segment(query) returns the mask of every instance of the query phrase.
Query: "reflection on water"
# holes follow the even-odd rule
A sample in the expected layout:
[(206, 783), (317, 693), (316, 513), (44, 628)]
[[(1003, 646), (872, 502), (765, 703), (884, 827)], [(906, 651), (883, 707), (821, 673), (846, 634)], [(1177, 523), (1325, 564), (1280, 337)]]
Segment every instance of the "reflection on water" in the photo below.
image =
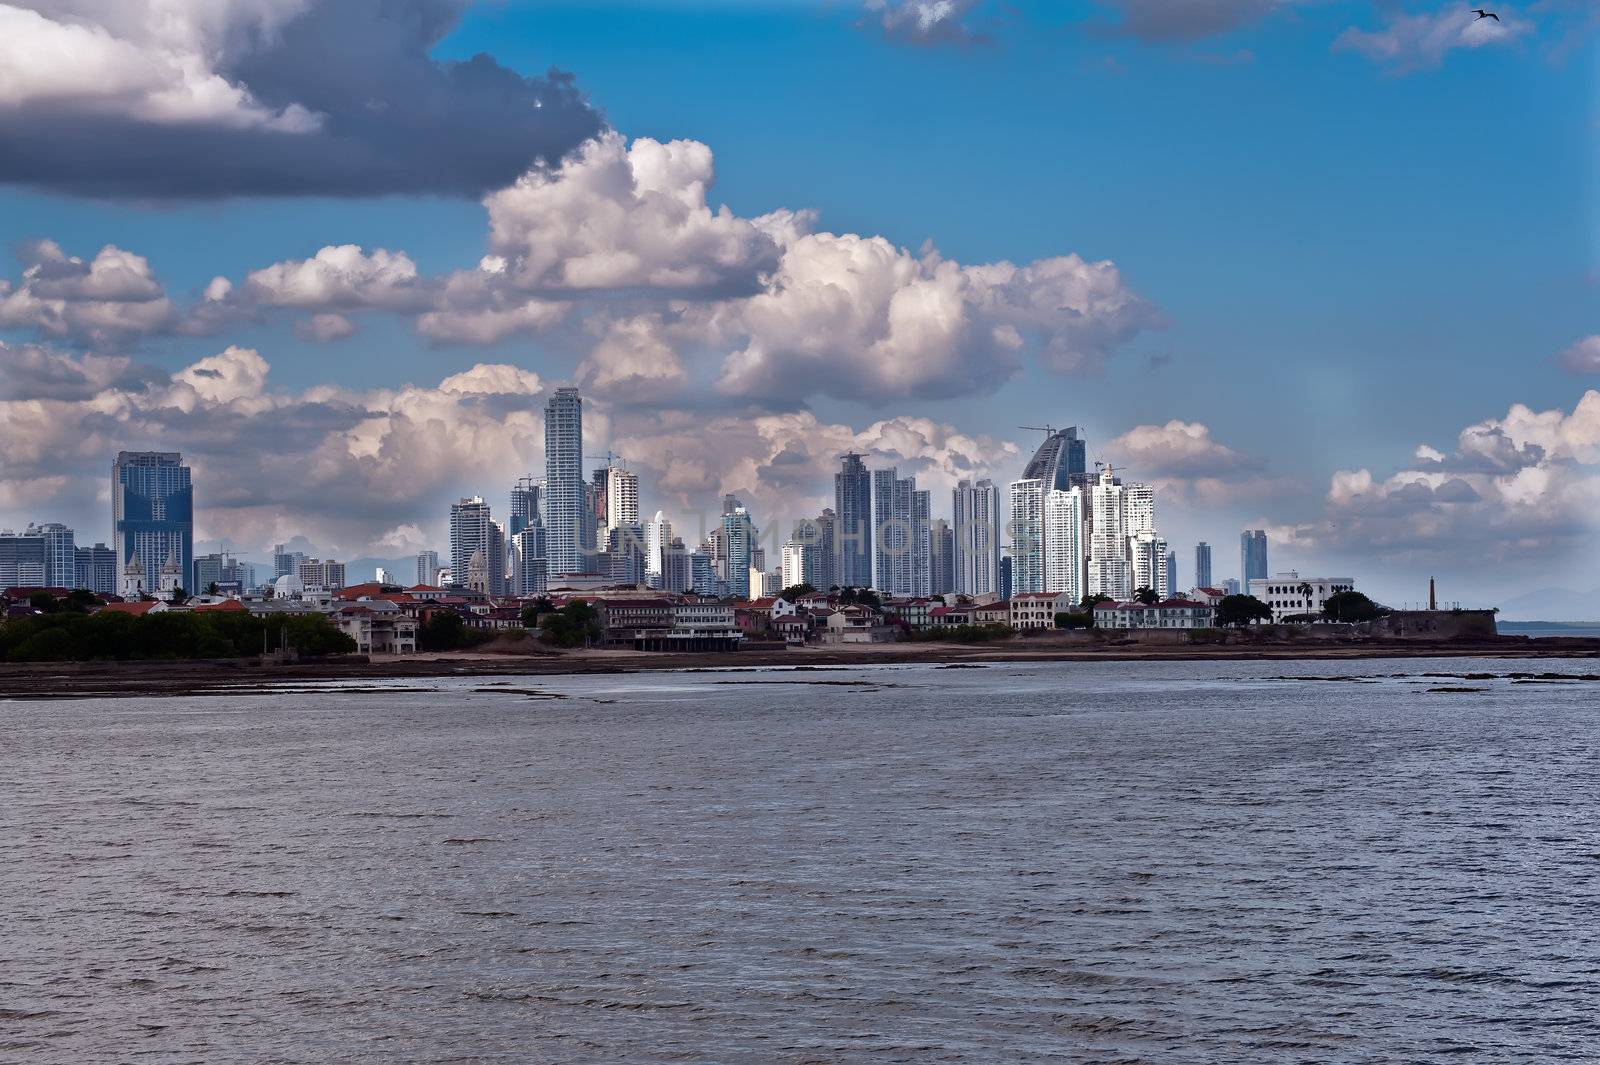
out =
[(230, 698), (1, 703), (7, 860), (0, 868), (0, 1061), (573, 1062), (1115, 1061), (1216, 1062), (1592, 1060), (1596, 1044), (1597, 684), (1537, 675), (1600, 672), (1600, 663), (1453, 661), (1336, 663), (1074, 663), (1008, 666), (406, 682), (389, 691), (261, 693)]

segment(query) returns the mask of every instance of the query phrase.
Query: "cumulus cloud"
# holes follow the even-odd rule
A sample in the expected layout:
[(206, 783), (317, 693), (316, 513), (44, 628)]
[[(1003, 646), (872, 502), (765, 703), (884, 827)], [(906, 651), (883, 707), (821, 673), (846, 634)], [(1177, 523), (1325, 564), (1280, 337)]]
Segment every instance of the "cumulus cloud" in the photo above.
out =
[(640, 137), (629, 147), (621, 135), (609, 132), (586, 144), (557, 170), (531, 169), (510, 186), (485, 198), (490, 223), (489, 250), (505, 259), (507, 281), (523, 291), (563, 291), (641, 289), (707, 294), (754, 292), (760, 275), (776, 266), (779, 248), (767, 229), (774, 220), (737, 218), (725, 205), (712, 211), (706, 197), (715, 176), (711, 148), (699, 142), (681, 140), (664, 143)]
[(0, 327), (31, 328), (47, 336), (112, 344), (131, 336), (158, 331), (173, 326), (177, 313), (146, 258), (107, 244), (89, 261), (66, 254), (56, 242), (45, 240), (23, 246), (20, 256), (24, 269), (15, 283), (0, 279)]
[(1410, 466), (1382, 478), (1366, 468), (1337, 472), (1330, 482), (1325, 523), (1295, 529), (1293, 538), (1310, 545), (1366, 552), (1385, 559), (1485, 564), (1537, 556), (1555, 564), (1564, 550), (1591, 544), (1600, 528), (1600, 391), (1589, 390), (1570, 413), (1562, 410), (1535, 411), (1519, 403), (1504, 416), (1464, 428), (1452, 452), (1420, 447)]
[(1380, 29), (1369, 30), (1353, 27), (1340, 34), (1334, 48), (1353, 51), (1397, 71), (1437, 67), (1450, 51), (1510, 43), (1531, 30), (1531, 25), (1508, 11), (1501, 11), (1499, 19), (1479, 19), (1471, 10), (1451, 5), (1429, 13), (1410, 13), (1400, 10), (1389, 11)]
[(0, 181), (103, 197), (210, 198), (237, 195), (369, 195), (390, 192), (474, 195), (509, 182), (537, 159), (555, 160), (602, 128), (602, 121), (565, 74), (524, 77), (481, 54), (465, 61), (437, 62), (429, 53), (458, 22), (465, 0), (9, 0), (0, 3)]
[(1570, 372), (1576, 374), (1593, 374), (1600, 373), (1600, 333), (1583, 338), (1562, 351), (1557, 357), (1558, 364)]
[(869, 22), (879, 28), (887, 39), (911, 44), (974, 43), (986, 40), (986, 35), (975, 27), (973, 17), (983, 0), (867, 0), (865, 5)]
[(200, 324), (231, 308), (240, 313), (287, 307), (326, 315), (376, 309), (413, 315), (418, 332), (437, 343), (489, 344), (579, 319), (569, 335), (588, 345), (577, 376), (618, 399), (700, 379), (736, 399), (792, 408), (819, 394), (869, 401), (990, 392), (1031, 356), (1059, 373), (1098, 373), (1119, 346), (1160, 321), (1154, 308), (1129, 287), (1114, 263), (1066, 255), (1025, 263), (962, 265), (928, 245), (916, 254), (881, 237), (815, 232), (815, 218), (807, 211), (779, 210), (748, 219), (707, 201), (715, 173), (712, 151), (700, 142), (634, 140), (606, 133), (553, 170), (536, 169), (484, 201), (489, 220), (488, 252), (475, 268), (436, 278), (421, 277), (405, 253), (340, 246), (257, 270), (237, 286), (220, 277), (188, 320)]
[[(246, 550), (302, 535), (342, 557), (395, 554), (441, 544), (449, 502), (470, 491), (498, 501), (516, 478), (543, 467), (542, 414), (548, 383), (530, 370), (506, 364), (479, 364), (430, 384), (366, 390), (319, 386), (297, 391), (273, 387), (269, 362), (254, 349), (232, 346), (167, 375), (92, 356), (0, 347), (0, 367), (33, 366), (30, 375), (6, 373), (0, 402), (0, 517), (22, 521), (49, 514), (103, 521), (104, 502), (96, 497), (111, 456), (120, 449), (180, 450), (195, 468), (200, 538), (228, 540)], [(642, 493), (683, 515), (713, 512), (721, 492), (741, 493), (767, 529), (832, 504), (828, 492), (839, 452), (856, 449), (942, 493), (962, 477), (1003, 475), (1021, 463), (1015, 446), (923, 418), (883, 417), (861, 428), (799, 412), (772, 414), (748, 409), (717, 414), (675, 406), (630, 407), (626, 417), (615, 417), (606, 400), (590, 398), (585, 415), (590, 438), (613, 446), (642, 474)]]
[(1133, 476), (1144, 478), (1219, 476), (1259, 470), (1264, 464), (1261, 460), (1228, 447), (1215, 440), (1209, 427), (1202, 423), (1173, 420), (1163, 425), (1140, 425), (1107, 442), (1107, 452), (1131, 470)]

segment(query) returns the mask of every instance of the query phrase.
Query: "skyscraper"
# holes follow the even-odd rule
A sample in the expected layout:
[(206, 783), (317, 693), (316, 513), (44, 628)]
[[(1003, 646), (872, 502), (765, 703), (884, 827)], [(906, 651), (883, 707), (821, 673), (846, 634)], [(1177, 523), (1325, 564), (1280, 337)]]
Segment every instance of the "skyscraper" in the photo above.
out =
[(1131, 566), (1128, 555), (1127, 514), (1124, 497), (1125, 489), (1108, 466), (1093, 483), (1091, 494), (1092, 524), (1089, 554), (1086, 595), (1107, 595), (1116, 601), (1126, 601), (1133, 593)]
[(437, 551), (425, 550), (418, 553), (416, 560), (416, 585), (433, 585), (437, 579), (439, 567), (439, 557)]
[(30, 527), (21, 535), (8, 530), (0, 533), (0, 588), (16, 586), (21, 587), (47, 587), (47, 551), (43, 536)]
[[(285, 544), (276, 544), (273, 551), (273, 579), (284, 576), (297, 576), (300, 563), (306, 561), (308, 556), (301, 552), (292, 552), (287, 550)], [(425, 583), (431, 583), (434, 577), (430, 576)]]
[(450, 509), (451, 570), (456, 584), (467, 584), (475, 554), (483, 570), (484, 591), (492, 595), (504, 594), (505, 588), (505, 541), (503, 528), (492, 520), (490, 506), (481, 497), (461, 498)]
[(1132, 583), (1135, 591), (1148, 588), (1159, 596), (1165, 596), (1169, 577), (1167, 565), (1169, 553), (1167, 541), (1152, 533), (1140, 533), (1130, 539), (1133, 572)]
[(613, 530), (622, 526), (639, 524), (639, 507), (638, 478), (636, 474), (620, 466), (612, 464), (595, 473), (596, 481), (604, 484), (605, 500), (604, 518), (607, 530)]
[(671, 522), (665, 518), (663, 512), (657, 511), (645, 528), (646, 574), (647, 583), (653, 588), (682, 591), (682, 587), (670, 589), (665, 581), (667, 557), (673, 538), (673, 530)]
[(1010, 591), (1012, 595), (1044, 591), (1044, 562), (1043, 521), (1044, 481), (1034, 478), (1026, 478), (1010, 484), (1010, 529), (1011, 543), (1007, 555), (1010, 560)]
[(735, 504), (729, 513), (724, 514), (722, 528), (725, 539), (728, 594), (738, 598), (749, 598), (751, 594), (750, 575), (757, 533), (748, 513), (742, 505)]
[(118, 572), (116, 552), (102, 543), (97, 543), (92, 546), (79, 547), (75, 548), (75, 587), (89, 590), (101, 595), (116, 594), (118, 585)]
[(1241, 534), (1241, 587), (1249, 588), (1249, 581), (1256, 579), (1265, 579), (1269, 576), (1267, 542), (1264, 530), (1247, 530)]
[[(916, 577), (919, 540), (926, 541), (925, 520), (921, 522), (921, 532), (919, 537), (915, 478), (898, 478), (897, 468), (891, 467), (872, 472), (872, 522), (874, 545), (871, 586), (883, 595), (908, 596), (918, 594)], [(921, 555), (925, 566), (925, 548)]]
[(577, 388), (559, 388), (548, 401), (545, 416), (545, 445), (546, 467), (545, 489), (546, 549), (549, 573), (551, 577), (584, 572), (585, 485), (582, 470), (582, 401)]
[(117, 551), (121, 568), (126, 566), (129, 559), (137, 555), (147, 574), (153, 573), (169, 559), (175, 559), (182, 575), (191, 572), (193, 562), (193, 497), (190, 468), (182, 464), (180, 453), (156, 452), (119, 452), (112, 471), (113, 548)]
[(936, 519), (929, 523), (930, 563), (930, 583), (929, 594), (937, 596), (950, 594), (956, 592), (956, 555), (954, 530), (951, 524), (942, 519)]
[(1084, 560), (1083, 535), (1085, 516), (1083, 488), (1074, 487), (1068, 490), (1052, 489), (1044, 494), (1042, 526), (1043, 538), (1043, 586), (1040, 591), (1068, 594), (1075, 602), (1083, 597)]
[(531, 476), (524, 476), (517, 481), (510, 492), (510, 503), (507, 522), (507, 536), (514, 536), (536, 523), (542, 522), (541, 489), (537, 480)]
[(1002, 543), (1002, 526), (999, 493), (991, 480), (961, 480), (953, 491), (955, 559), (955, 592), (973, 596), (999, 593), (998, 574)]
[(1176, 553), (1168, 551), (1167, 562), (1165, 596), (1169, 599), (1177, 599), (1179, 582), (1178, 565)]
[(851, 452), (843, 456), (840, 472), (835, 475), (835, 503), (837, 551), (837, 584), (847, 587), (869, 587), (873, 584), (874, 537), (873, 520), (872, 477), (862, 461), (863, 455)]
[(46, 553), (45, 583), (50, 587), (71, 589), (77, 586), (76, 555), (73, 530), (61, 523), (45, 523), (36, 525), (30, 524), (27, 531), (29, 535), (36, 534), (43, 538)]
[(1211, 548), (1209, 544), (1203, 541), (1197, 544), (1195, 551), (1195, 587), (1206, 588), (1212, 587), (1212, 563)]
[(1040, 480), (1042, 493), (1054, 489), (1066, 491), (1074, 486), (1085, 487), (1088, 482), (1087, 470), (1086, 441), (1079, 436), (1076, 426), (1059, 430), (1047, 429), (1048, 435), (1025, 468), (1021, 480)]

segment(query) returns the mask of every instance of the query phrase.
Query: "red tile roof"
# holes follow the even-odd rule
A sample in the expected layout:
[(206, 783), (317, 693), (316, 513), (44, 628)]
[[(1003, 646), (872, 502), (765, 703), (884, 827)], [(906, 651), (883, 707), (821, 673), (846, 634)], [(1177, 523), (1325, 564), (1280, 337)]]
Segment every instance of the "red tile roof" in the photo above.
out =
[(142, 616), (147, 613), (157, 605), (157, 601), (151, 600), (136, 601), (112, 603), (108, 604), (101, 609), (106, 612), (123, 613)]

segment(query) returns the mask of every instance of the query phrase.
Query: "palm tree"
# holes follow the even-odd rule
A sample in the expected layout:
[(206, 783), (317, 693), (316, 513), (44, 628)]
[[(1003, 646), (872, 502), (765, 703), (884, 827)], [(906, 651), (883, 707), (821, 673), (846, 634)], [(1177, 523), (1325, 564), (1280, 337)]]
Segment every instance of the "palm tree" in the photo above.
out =
[(1305, 612), (1310, 613), (1314, 607), (1315, 588), (1308, 582), (1302, 582), (1295, 591), (1305, 599)]
[(1160, 601), (1160, 596), (1152, 589), (1148, 587), (1144, 587), (1137, 590), (1134, 595), (1134, 600), (1139, 603), (1146, 606), (1152, 606), (1156, 604)]

